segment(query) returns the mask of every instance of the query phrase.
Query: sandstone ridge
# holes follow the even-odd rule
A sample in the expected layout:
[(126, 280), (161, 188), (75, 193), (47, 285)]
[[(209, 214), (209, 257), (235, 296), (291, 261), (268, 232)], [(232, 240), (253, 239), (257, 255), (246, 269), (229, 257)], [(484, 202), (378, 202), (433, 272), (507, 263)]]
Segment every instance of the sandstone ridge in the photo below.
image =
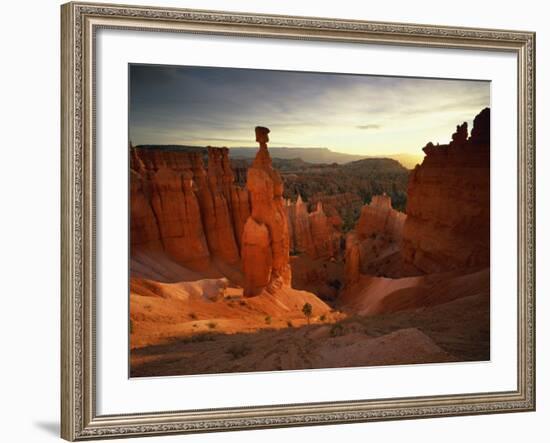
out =
[(234, 266), (240, 262), (240, 242), (245, 222), (250, 213), (248, 192), (233, 183), (233, 175), (229, 164), (227, 148), (208, 148), (208, 168), (204, 167), (202, 155), (198, 153), (182, 153), (149, 149), (138, 149), (130, 147), (131, 221), (130, 243), (133, 250), (145, 249), (162, 250), (176, 262), (192, 270), (206, 270), (216, 259)]
[(402, 253), (403, 259), (425, 272), (438, 272), (448, 270), (489, 266), (490, 213), (490, 111), (488, 107), (475, 117), (473, 130), (468, 138), (467, 122), (458, 126), (449, 145), (435, 145), (428, 143), (424, 149), (426, 155), (422, 163), (411, 172), (408, 188), (407, 218), (403, 228)]

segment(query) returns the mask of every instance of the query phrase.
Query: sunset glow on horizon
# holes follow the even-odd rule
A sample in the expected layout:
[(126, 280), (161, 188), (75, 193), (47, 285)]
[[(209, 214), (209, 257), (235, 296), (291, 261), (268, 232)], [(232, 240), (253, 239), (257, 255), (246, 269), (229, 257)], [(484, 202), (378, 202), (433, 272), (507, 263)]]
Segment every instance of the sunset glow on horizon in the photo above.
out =
[(259, 125), (271, 128), (270, 147), (322, 147), (337, 152), (370, 156), (379, 156), (401, 153), (421, 156), (425, 143), (448, 143), (457, 125), (466, 121), (471, 131), (473, 118), (485, 107), (490, 107), (490, 83), (486, 81), (428, 79), (342, 74), (310, 73), (227, 68), (181, 67), (149, 65), (130, 65), (130, 80), (129, 136), (132, 144), (255, 147), (254, 127)]

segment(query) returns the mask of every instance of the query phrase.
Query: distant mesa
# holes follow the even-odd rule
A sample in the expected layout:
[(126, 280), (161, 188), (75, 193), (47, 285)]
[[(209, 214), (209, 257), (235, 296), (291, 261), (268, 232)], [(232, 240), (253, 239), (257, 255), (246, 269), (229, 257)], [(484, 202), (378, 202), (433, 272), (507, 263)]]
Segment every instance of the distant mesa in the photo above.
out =
[[(422, 161), (422, 157), (421, 153), (415, 154), (402, 153), (374, 156), (342, 153), (333, 151), (328, 148), (310, 147), (269, 147), (271, 159), (292, 160), (300, 159), (305, 162), (315, 164), (346, 164), (355, 161), (365, 159), (382, 159), (386, 158), (395, 160), (408, 169), (413, 169), (415, 165)], [(177, 151), (206, 153), (205, 147), (198, 146), (178, 145), (137, 145), (137, 149), (157, 149), (165, 151)], [(251, 147), (230, 147), (231, 159), (254, 159), (256, 154), (256, 149)]]
[[(421, 154), (410, 154), (402, 153), (374, 156), (363, 155), (342, 153), (333, 151), (327, 148), (307, 147), (298, 147), (294, 148), (284, 147), (270, 147), (270, 153), (272, 158), (287, 160), (296, 159), (300, 159), (305, 162), (316, 164), (330, 164), (335, 163), (340, 164), (344, 164), (359, 160), (367, 159), (384, 158), (392, 159), (397, 161), (410, 170), (423, 159)], [(236, 147), (230, 148), (232, 158), (252, 158), (255, 152), (252, 148)]]

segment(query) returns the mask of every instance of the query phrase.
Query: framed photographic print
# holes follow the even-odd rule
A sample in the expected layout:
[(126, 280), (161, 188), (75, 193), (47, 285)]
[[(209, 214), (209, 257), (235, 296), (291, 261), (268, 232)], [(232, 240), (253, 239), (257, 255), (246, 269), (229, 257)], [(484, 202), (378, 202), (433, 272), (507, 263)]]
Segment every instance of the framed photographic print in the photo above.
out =
[(62, 437), (68, 440), (326, 424), (535, 410), (535, 220), (534, 33), (526, 32), (97, 4), (77, 3), (62, 5)]

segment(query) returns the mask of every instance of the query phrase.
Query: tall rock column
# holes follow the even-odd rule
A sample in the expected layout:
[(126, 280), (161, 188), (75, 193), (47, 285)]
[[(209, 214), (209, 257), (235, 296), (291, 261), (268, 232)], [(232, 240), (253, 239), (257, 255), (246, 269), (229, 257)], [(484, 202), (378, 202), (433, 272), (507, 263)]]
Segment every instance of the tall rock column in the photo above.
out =
[(333, 230), (334, 230), (324, 212), (322, 203), (319, 201), (316, 206), (316, 210), (308, 215), (311, 232), (311, 239), (312, 237), (315, 251), (315, 257), (329, 258), (334, 256), (335, 250)]
[(256, 139), (260, 146), (254, 161), (247, 174), (247, 187), (249, 194), (251, 213), (244, 226), (241, 250), (243, 269), (245, 280), (244, 296), (254, 296), (259, 294), (265, 289), (272, 291), (284, 285), (290, 285), (291, 275), (289, 261), (289, 232), (283, 196), (283, 182), (278, 172), (273, 169), (271, 160), (267, 147), (269, 129), (264, 127), (255, 127)]
[(290, 224), (289, 228), (292, 235), (292, 244), (297, 253), (306, 253), (311, 256), (315, 256), (315, 251), (310, 224), (308, 208), (306, 204), (302, 199), (299, 194), (296, 203), (290, 203), (287, 209), (289, 214)]
[(346, 287), (350, 287), (359, 281), (360, 277), (361, 258), (360, 257), (360, 242), (355, 232), (351, 231), (346, 237), (345, 254), (345, 281)]

